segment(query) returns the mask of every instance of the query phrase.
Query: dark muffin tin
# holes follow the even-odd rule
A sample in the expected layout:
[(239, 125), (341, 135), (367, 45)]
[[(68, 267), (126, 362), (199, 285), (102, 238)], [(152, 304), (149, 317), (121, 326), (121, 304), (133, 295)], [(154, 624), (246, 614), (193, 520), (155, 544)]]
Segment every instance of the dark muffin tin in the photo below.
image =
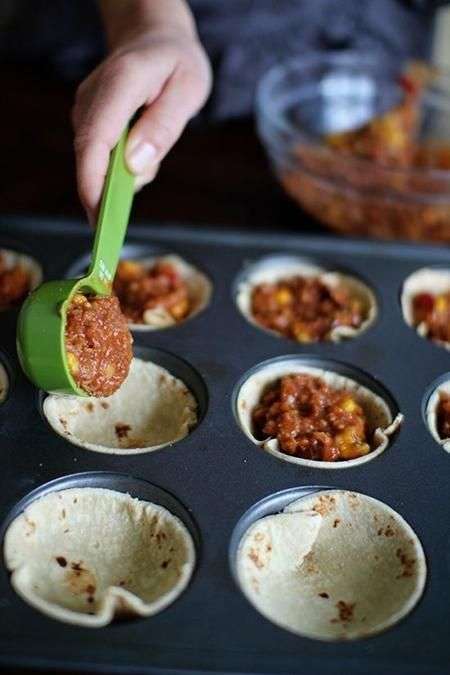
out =
[[(8, 398), (0, 407), (2, 470), (0, 513), (4, 529), (26, 502), (53, 488), (102, 485), (160, 503), (182, 518), (195, 537), (198, 550), (197, 570), (188, 589), (171, 607), (151, 618), (115, 623), (103, 629), (80, 628), (49, 619), (23, 602), (11, 588), (4, 564), (0, 569), (0, 662), (8, 673), (13, 666), (105, 672), (177, 675), (182, 673), (359, 674), (448, 674), (450, 661), (448, 630), (450, 607), (450, 456), (433, 440), (420, 413), (430, 385), (449, 369), (449, 352), (419, 337), (403, 320), (398, 299), (402, 283), (411, 272), (426, 265), (450, 266), (450, 249), (408, 245), (286, 235), (246, 234), (154, 224), (130, 229), (128, 237), (134, 253), (175, 252), (209, 275), (215, 288), (209, 306), (192, 320), (171, 329), (135, 333), (135, 347), (152, 348), (157, 356), (168, 352), (184, 359), (203, 380), (206, 392), (197, 380), (195, 390), (204, 417), (191, 435), (172, 446), (149, 454), (118, 456), (100, 454), (75, 447), (53, 432), (41, 417), (40, 393), (22, 375), (15, 354), (15, 311), (2, 313), (1, 357), (12, 377)], [(243, 532), (243, 521), (231, 539), (236, 524), (248, 509), (267, 496), (263, 513), (276, 511), (286, 501), (275, 494), (292, 487), (305, 492), (317, 485), (355, 490), (384, 501), (403, 516), (420, 537), (428, 560), (428, 577), (424, 597), (408, 617), (380, 636), (349, 643), (326, 643), (301, 638), (271, 624), (254, 610), (235, 584), (232, 570), (238, 534)], [(364, 465), (332, 472), (292, 465), (270, 456), (247, 439), (235, 421), (232, 404), (234, 387), (244, 373), (264, 360), (289, 354), (310, 355), (315, 365), (322, 358), (355, 366), (381, 382), (405, 416), (403, 427), (384, 453)], [(374, 290), (379, 303), (379, 318), (362, 336), (337, 344), (300, 345), (271, 335), (248, 323), (234, 305), (234, 286), (245, 265), (271, 253), (287, 252), (361, 276)], [(31, 252), (44, 268), (46, 279), (62, 278), (90, 248), (89, 228), (72, 222), (3, 219), (0, 245)], [(190, 369), (186, 365), (185, 378), (189, 387)]]

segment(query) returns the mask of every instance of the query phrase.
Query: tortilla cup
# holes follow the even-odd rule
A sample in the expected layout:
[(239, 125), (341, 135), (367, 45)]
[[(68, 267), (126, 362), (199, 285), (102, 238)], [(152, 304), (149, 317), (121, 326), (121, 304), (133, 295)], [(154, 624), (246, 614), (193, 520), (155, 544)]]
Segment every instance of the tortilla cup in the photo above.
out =
[[(429, 293), (433, 295), (450, 292), (450, 270), (435, 268), (421, 268), (409, 276), (405, 281), (403, 285), (401, 297), (401, 305), (403, 317), (407, 325), (415, 329), (420, 336), (424, 338), (428, 338), (428, 329), (425, 321), (416, 326), (414, 325), (413, 302), (415, 296), (420, 293)], [(431, 340), (436, 344), (450, 350), (450, 343), (439, 340)]]
[[(10, 269), (18, 265), (24, 268), (29, 277), (30, 283), (30, 292), (40, 285), (43, 279), (43, 274), (42, 269), (38, 262), (33, 258), (27, 255), (8, 248), (0, 248), (0, 254), (7, 269)], [(10, 309), (11, 306), (3, 305), (5, 306), (0, 306), (0, 311), (4, 311)]]
[(98, 452), (114, 454), (135, 454), (153, 451), (174, 443), (186, 436), (197, 421), (197, 402), (184, 383), (159, 366), (153, 363), (133, 358), (128, 376), (119, 389), (111, 396), (105, 399), (90, 397), (83, 398), (75, 396), (49, 395), (43, 402), (43, 412), (53, 429), (71, 443), (84, 448)]
[(378, 314), (378, 308), (376, 298), (372, 290), (365, 284), (355, 277), (338, 272), (328, 271), (324, 268), (296, 257), (280, 255), (266, 258), (251, 267), (245, 277), (238, 286), (236, 298), (237, 306), (248, 321), (260, 329), (279, 337), (284, 337), (277, 332), (266, 328), (254, 320), (251, 308), (251, 301), (253, 289), (260, 283), (276, 283), (293, 276), (299, 275), (306, 278), (314, 277), (332, 289), (339, 285), (347, 289), (350, 294), (362, 302), (367, 313), (367, 317), (358, 328), (346, 326), (338, 326), (331, 331), (329, 341), (338, 342), (346, 338), (352, 338), (362, 333), (370, 327), (376, 319)]
[(139, 258), (134, 260), (147, 269), (153, 267), (157, 262), (168, 263), (172, 265), (186, 284), (191, 305), (190, 313), (181, 321), (177, 323), (170, 313), (163, 307), (157, 307), (153, 309), (149, 309), (144, 312), (144, 323), (129, 323), (131, 330), (136, 331), (143, 331), (163, 329), (178, 325), (198, 314), (209, 304), (212, 292), (212, 286), (211, 282), (206, 275), (177, 255), (171, 253), (170, 255)]
[(7, 568), (12, 572), (11, 581), (16, 592), (28, 603), (45, 614), (61, 621), (88, 627), (101, 627), (111, 622), (115, 616), (123, 615), (148, 617), (162, 611), (176, 599), (186, 587), (192, 575), (195, 564), (195, 549), (191, 536), (182, 522), (163, 507), (149, 502), (134, 499), (127, 494), (100, 488), (75, 488), (51, 493), (34, 501), (9, 526), (4, 539), (4, 557)]
[(426, 405), (426, 421), (429, 429), (434, 439), (442, 446), (445, 451), (450, 453), (450, 438), (441, 438), (438, 431), (437, 424), (437, 412), (440, 400), (440, 394), (443, 393), (450, 395), (450, 379), (436, 387), (430, 396)]
[[(246, 436), (255, 444), (281, 460), (303, 466), (325, 469), (340, 469), (353, 467), (369, 461), (380, 455), (388, 446), (389, 438), (399, 427), (403, 420), (403, 415), (399, 412), (394, 419), (389, 407), (383, 399), (372, 391), (351, 378), (341, 375), (336, 372), (310, 366), (301, 361), (294, 358), (288, 358), (284, 361), (277, 360), (264, 365), (245, 380), (238, 393), (236, 403), (236, 412), (239, 423)], [(332, 462), (306, 459), (289, 455), (280, 451), (278, 441), (275, 437), (259, 441), (253, 434), (252, 413), (255, 407), (259, 402), (266, 388), (283, 376), (299, 373), (306, 373), (320, 378), (328, 385), (334, 388), (345, 389), (352, 392), (357, 402), (364, 410), (368, 425), (368, 435), (373, 437), (371, 450), (368, 454), (354, 459)]]
[(0, 403), (3, 403), (7, 397), (9, 389), (9, 379), (7, 371), (4, 365), (0, 361)]
[(360, 639), (380, 632), (394, 625), (411, 611), (422, 595), (426, 578), (426, 562), (421, 544), (416, 534), (400, 515), (384, 503), (364, 495), (341, 490), (329, 490), (309, 495), (287, 506), (283, 513), (262, 518), (251, 525), (240, 542), (237, 557), (237, 575), (240, 586), (251, 603), (267, 618), (281, 627), (303, 636), (327, 641)]

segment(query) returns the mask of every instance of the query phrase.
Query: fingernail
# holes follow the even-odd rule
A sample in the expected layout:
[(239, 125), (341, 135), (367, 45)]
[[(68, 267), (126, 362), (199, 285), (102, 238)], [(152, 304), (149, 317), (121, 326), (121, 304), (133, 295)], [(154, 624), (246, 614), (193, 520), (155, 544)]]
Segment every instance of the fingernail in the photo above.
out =
[(136, 144), (131, 146), (130, 150), (126, 153), (126, 159), (129, 169), (136, 175), (143, 173), (154, 161), (156, 156), (156, 149), (151, 143), (140, 141)]

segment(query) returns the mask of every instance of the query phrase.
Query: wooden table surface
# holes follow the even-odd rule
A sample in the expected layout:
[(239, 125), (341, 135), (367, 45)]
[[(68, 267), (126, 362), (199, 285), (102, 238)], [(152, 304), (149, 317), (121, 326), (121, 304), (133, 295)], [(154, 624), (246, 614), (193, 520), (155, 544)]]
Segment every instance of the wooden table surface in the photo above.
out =
[[(282, 192), (272, 174), (256, 135), (252, 121), (236, 121), (219, 125), (191, 125), (164, 162), (159, 175), (152, 185), (142, 190), (136, 197), (133, 209), (133, 222), (154, 220), (162, 222), (183, 221), (199, 225), (232, 226), (236, 228), (324, 232), (323, 228), (309, 220)], [(0, 190), (1, 213), (29, 215), (84, 217), (76, 192), (70, 113), (75, 88), (45, 76), (29, 68), (0, 66), (0, 72), (5, 96), (1, 111), (3, 133)], [(9, 675), (21, 675), (45, 671), (13, 671), (9, 668), (1, 670)]]

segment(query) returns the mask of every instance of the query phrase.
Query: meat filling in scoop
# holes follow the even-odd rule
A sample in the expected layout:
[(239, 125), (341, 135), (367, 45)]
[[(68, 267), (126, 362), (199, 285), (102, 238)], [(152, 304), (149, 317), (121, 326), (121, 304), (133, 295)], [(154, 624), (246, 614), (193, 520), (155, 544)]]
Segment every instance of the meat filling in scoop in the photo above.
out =
[(253, 411), (253, 422), (255, 430), (255, 436), (262, 440), (269, 437), (276, 438), (283, 453), (311, 460), (332, 461), (349, 460), (368, 454), (371, 450), (367, 432), (367, 422), (364, 410), (357, 402), (351, 392), (344, 389), (333, 389), (319, 378), (306, 374), (297, 374), (282, 377), (262, 395), (260, 402)]
[(73, 297), (66, 316), (65, 344), (69, 369), (78, 386), (92, 396), (110, 396), (118, 389), (127, 376), (132, 358), (132, 338), (125, 318), (121, 312), (118, 299), (114, 296), (104, 297), (95, 297), (78, 294)]

